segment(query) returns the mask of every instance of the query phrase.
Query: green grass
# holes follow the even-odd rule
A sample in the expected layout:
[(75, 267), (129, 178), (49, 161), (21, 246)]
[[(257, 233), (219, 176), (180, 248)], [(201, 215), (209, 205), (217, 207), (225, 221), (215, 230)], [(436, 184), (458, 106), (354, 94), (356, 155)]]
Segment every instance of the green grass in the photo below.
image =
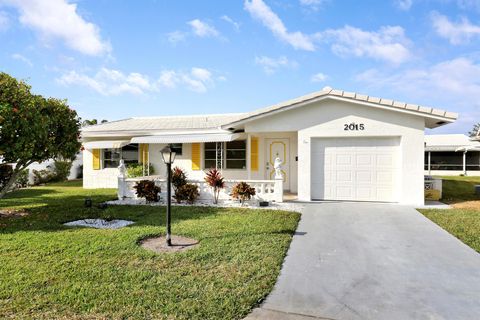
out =
[(475, 194), (474, 189), (474, 185), (480, 185), (480, 177), (460, 176), (442, 176), (443, 184), (443, 196), (442, 201), (449, 203), (455, 203), (465, 201), (480, 200), (479, 196)]
[[(198, 247), (181, 253), (169, 254), (155, 254), (138, 246), (138, 240), (148, 236), (164, 234), (165, 209), (161, 207), (134, 206), (110, 207), (105, 210), (83, 208), (83, 201), (86, 196), (91, 196), (95, 203), (114, 198), (115, 190), (83, 190), (78, 182), (57, 184), (17, 191), (0, 201), (0, 208), (26, 210), (30, 215), (19, 218), (0, 218), (0, 318), (39, 319), (241, 319), (271, 291), (300, 216), (292, 212), (194, 207), (174, 207), (172, 230), (174, 234), (195, 238), (201, 242)], [(134, 225), (118, 230), (100, 230), (88, 228), (67, 228), (61, 224), (66, 221), (100, 216), (135, 220)]]
[(445, 210), (420, 210), (425, 216), (475, 250), (480, 253), (480, 198), (474, 192), (474, 185), (480, 184), (480, 177), (444, 176), (443, 178), (443, 196), (442, 201), (453, 205), (459, 205), (463, 202), (468, 201), (478, 201), (478, 204), (472, 203), (473, 208), (457, 208)]

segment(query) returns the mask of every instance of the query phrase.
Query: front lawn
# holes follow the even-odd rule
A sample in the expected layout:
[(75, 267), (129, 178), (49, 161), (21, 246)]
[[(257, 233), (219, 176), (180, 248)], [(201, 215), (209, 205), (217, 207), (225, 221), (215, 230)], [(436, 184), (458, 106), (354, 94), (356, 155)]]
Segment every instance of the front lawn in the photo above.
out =
[[(138, 246), (138, 240), (150, 235), (164, 234), (164, 207), (129, 206), (111, 207), (105, 210), (83, 208), (84, 197), (91, 196), (95, 203), (116, 197), (114, 190), (83, 190), (78, 181), (16, 191), (0, 201), (0, 210), (22, 212), (22, 216), (0, 217), (0, 318), (39, 319), (241, 319), (271, 291), (299, 219), (296, 213), (277, 211), (191, 207), (173, 207), (172, 233), (200, 240), (199, 247), (180, 253), (172, 254), (155, 254)], [(132, 226), (117, 230), (101, 230), (86, 228), (66, 228), (62, 222), (97, 216), (111, 217), (137, 221)]]
[(480, 184), (480, 177), (444, 176), (443, 178), (443, 196), (442, 201), (453, 206), (453, 209), (443, 210), (420, 210), (426, 217), (433, 221), (466, 244), (480, 253), (480, 197), (474, 194), (474, 185)]

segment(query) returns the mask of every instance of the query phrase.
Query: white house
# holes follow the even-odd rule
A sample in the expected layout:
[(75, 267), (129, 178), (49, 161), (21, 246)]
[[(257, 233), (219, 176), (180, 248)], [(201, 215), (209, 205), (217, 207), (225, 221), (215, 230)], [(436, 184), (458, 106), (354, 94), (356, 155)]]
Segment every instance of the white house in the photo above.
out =
[(203, 179), (206, 170), (212, 167), (221, 168), (226, 179), (249, 180), (272, 180), (274, 176), (273, 160), (278, 157), (282, 160), (283, 189), (304, 201), (321, 200), (375, 201), (417, 205), (424, 204), (424, 129), (436, 127), (456, 121), (457, 114), (441, 110), (334, 89), (327, 87), (320, 91), (248, 113), (216, 115), (134, 118), (110, 122), (84, 128), (82, 134), (84, 149), (84, 188), (117, 187), (118, 166), (120, 157), (127, 162), (151, 162), (156, 173), (164, 175), (165, 169), (159, 152), (165, 144), (173, 144), (178, 154), (174, 165), (184, 168), (191, 179)]
[(425, 173), (429, 175), (471, 175), (476, 176), (480, 175), (480, 141), (476, 141), (466, 135), (460, 134), (446, 134), (442, 135), (425, 135)]

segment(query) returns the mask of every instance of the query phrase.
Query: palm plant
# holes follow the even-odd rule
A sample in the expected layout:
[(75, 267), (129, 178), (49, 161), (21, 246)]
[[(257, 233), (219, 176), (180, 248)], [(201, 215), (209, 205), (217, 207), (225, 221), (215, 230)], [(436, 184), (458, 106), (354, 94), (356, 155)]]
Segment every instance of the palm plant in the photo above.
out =
[(222, 176), (220, 171), (215, 168), (211, 168), (206, 174), (205, 180), (208, 185), (213, 189), (214, 200), (214, 204), (217, 204), (220, 192), (225, 186), (225, 182), (223, 177)]

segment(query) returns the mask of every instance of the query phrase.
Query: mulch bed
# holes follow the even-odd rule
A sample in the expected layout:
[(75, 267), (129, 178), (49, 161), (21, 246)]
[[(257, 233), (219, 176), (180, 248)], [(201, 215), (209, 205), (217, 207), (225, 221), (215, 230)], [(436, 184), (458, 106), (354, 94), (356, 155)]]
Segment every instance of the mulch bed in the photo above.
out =
[(158, 237), (145, 239), (140, 242), (140, 245), (145, 249), (153, 251), (157, 253), (172, 253), (185, 251), (193, 248), (199, 245), (199, 241), (190, 238), (179, 236), (172, 235), (171, 239), (172, 245), (170, 247), (166, 245), (166, 241), (165, 236)]
[(5, 210), (0, 210), (0, 218), (19, 218), (27, 216), (29, 213), (25, 211), (19, 210), (15, 210), (3, 209)]

